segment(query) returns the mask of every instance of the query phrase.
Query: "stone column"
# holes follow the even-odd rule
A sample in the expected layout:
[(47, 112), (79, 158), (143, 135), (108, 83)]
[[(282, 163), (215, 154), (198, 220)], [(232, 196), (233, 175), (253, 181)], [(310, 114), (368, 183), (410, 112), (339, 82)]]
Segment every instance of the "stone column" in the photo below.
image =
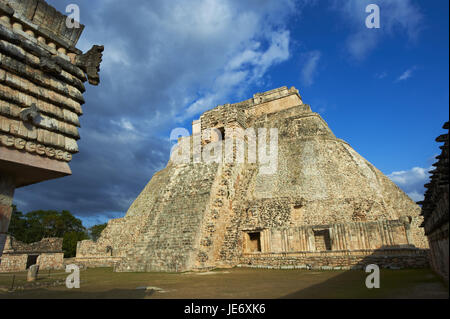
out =
[(6, 237), (11, 217), (13, 196), (15, 187), (14, 179), (8, 176), (3, 175), (3, 173), (0, 173), (0, 234), (0, 258), (1, 258), (6, 240)]
[(308, 245), (308, 250), (310, 251), (314, 251), (316, 250), (315, 243), (314, 231), (313, 230), (310, 226), (306, 231), (307, 235)]

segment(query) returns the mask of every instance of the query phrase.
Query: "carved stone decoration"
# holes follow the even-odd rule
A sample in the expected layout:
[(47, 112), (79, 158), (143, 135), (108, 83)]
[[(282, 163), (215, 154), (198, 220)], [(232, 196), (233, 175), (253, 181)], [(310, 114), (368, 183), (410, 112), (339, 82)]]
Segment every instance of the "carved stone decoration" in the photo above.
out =
[(76, 61), (76, 65), (82, 69), (87, 75), (89, 83), (92, 85), (98, 85), (100, 81), (99, 74), (100, 68), (100, 64), (102, 60), (102, 53), (105, 46), (93, 45), (93, 47), (87, 52), (81, 55), (77, 56)]
[(20, 112), (20, 118), (25, 122), (30, 122), (34, 124), (36, 124), (38, 119), (40, 115), (39, 109), (37, 107), (35, 103), (32, 103), (32, 106), (24, 109)]
[(59, 75), (60, 74), (62, 69), (61, 68), (53, 59), (46, 57), (41, 57), (40, 60), (40, 69), (45, 72), (48, 73), (55, 75)]

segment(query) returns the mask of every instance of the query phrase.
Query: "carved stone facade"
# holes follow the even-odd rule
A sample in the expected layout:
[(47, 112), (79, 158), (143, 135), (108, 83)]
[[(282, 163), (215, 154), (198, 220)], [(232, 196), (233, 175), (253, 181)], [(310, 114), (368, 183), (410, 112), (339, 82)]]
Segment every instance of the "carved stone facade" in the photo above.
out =
[(34, 264), (39, 265), (39, 270), (52, 270), (63, 269), (64, 254), (62, 248), (63, 238), (44, 238), (39, 242), (28, 244), (23, 243), (10, 236), (7, 236), (6, 243), (3, 251), (2, 260), (0, 267), (0, 272), (17, 272), (24, 271)]
[[(440, 146), (441, 154), (435, 158), (439, 160), (432, 166), (436, 167), (431, 171), (431, 182), (425, 185), (427, 189), (423, 201), (418, 203), (422, 205), (422, 215), (424, 218), (423, 226), (430, 245), (430, 263), (435, 272), (441, 276), (448, 284), (449, 278), (449, 185), (449, 138), (448, 132), (436, 138), (436, 142), (444, 143), (444, 145)], [(446, 122), (442, 128), (449, 130), (449, 122)]]
[[(296, 88), (284, 87), (267, 92), (255, 94), (251, 99), (239, 103), (222, 105), (204, 113), (199, 120), (194, 121), (191, 150), (196, 149), (196, 139), (204, 150), (213, 145), (226, 144), (227, 137), (240, 138), (247, 150), (251, 148), (253, 138), (245, 133), (247, 129), (278, 128), (278, 150), (276, 170), (271, 174), (261, 174), (259, 164), (250, 161), (218, 162), (206, 163), (191, 155), (189, 163), (178, 163), (171, 159), (165, 169), (156, 173), (129, 209), (125, 217), (110, 221), (97, 242), (83, 241), (78, 243), (76, 262), (104, 265), (108, 258), (117, 271), (177, 271), (237, 266), (294, 267), (305, 265), (335, 267), (351, 267), (373, 255), (390, 261), (382, 266), (425, 267), (428, 244), (421, 227), (420, 208), (389, 179), (352, 149), (348, 143), (335, 137), (324, 120), (303, 102)], [(225, 141), (201, 133), (210, 127), (225, 135)], [(179, 140), (180, 147), (192, 139), (184, 137)]]
[(82, 114), (83, 94), (85, 90), (84, 81), (96, 85), (100, 82), (98, 73), (103, 50), (103, 46), (94, 46), (91, 50), (84, 54), (75, 47), (84, 27), (69, 27), (66, 23), (67, 17), (57, 11), (43, 0), (0, 0), (0, 258), (10, 220), (12, 198), (14, 189), (54, 178), (70, 175), (71, 171), (68, 164), (78, 149), (77, 141), (80, 137), (78, 132), (79, 118)]

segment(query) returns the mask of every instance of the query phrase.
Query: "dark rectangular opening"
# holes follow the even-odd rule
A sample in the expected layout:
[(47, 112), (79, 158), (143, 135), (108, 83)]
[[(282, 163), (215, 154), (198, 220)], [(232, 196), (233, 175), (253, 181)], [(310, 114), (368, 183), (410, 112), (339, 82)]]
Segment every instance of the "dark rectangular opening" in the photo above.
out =
[(225, 128), (223, 127), (218, 127), (220, 128), (216, 128), (220, 131), (221, 137), (220, 136), (221, 140), (225, 140)]
[(26, 269), (27, 269), (31, 266), (35, 264), (37, 264), (37, 259), (39, 255), (29, 255), (27, 256), (27, 260)]
[(314, 230), (314, 234), (316, 251), (324, 251), (331, 250), (331, 244), (330, 233), (328, 229), (324, 229), (322, 230)]
[(261, 252), (261, 233), (259, 232), (251, 232), (253, 233), (248, 233), (248, 251), (251, 252)]

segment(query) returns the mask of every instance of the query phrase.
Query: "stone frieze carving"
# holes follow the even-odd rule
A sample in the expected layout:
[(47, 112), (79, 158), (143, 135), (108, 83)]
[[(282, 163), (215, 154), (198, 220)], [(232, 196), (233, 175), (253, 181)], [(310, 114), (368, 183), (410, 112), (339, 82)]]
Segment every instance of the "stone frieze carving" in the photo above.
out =
[(94, 45), (89, 51), (81, 55), (78, 55), (76, 59), (75, 64), (79, 67), (87, 74), (88, 80), (91, 85), (98, 85), (100, 81), (99, 74), (100, 68), (100, 64), (102, 60), (102, 53), (104, 49), (104, 46)]
[(37, 107), (35, 103), (33, 103), (32, 106), (24, 109), (20, 112), (20, 118), (25, 122), (30, 122), (36, 124), (40, 115), (39, 109)]

